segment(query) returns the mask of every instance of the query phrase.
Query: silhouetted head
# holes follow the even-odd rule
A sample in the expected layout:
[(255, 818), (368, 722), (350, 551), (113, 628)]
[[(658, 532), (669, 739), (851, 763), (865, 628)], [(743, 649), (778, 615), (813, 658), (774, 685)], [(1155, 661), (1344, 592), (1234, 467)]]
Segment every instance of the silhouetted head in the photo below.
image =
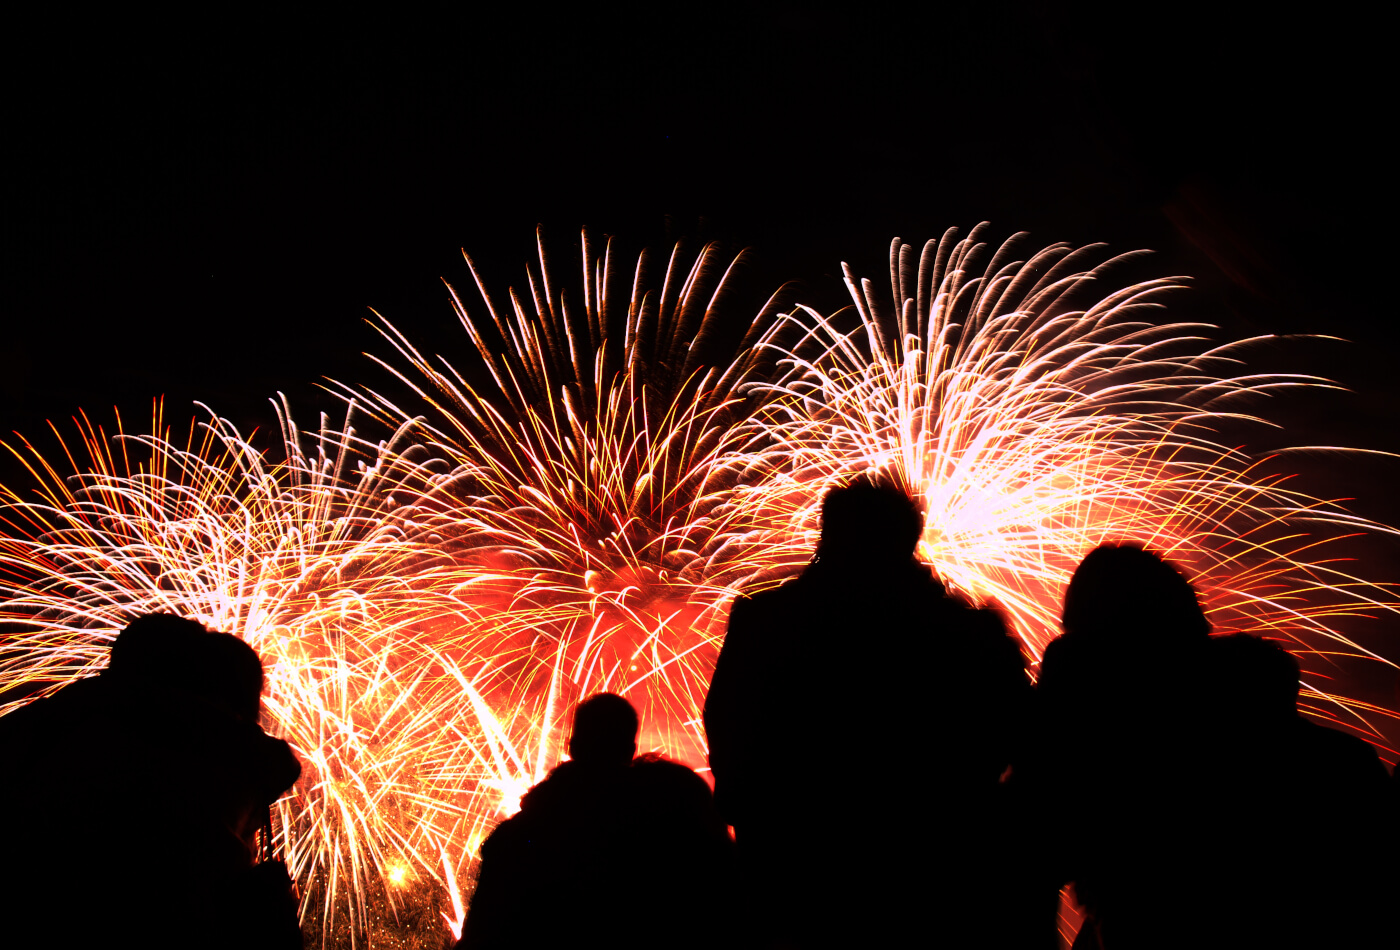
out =
[(187, 680), (192, 673), (203, 666), (202, 645), (209, 632), (204, 626), (193, 620), (171, 614), (156, 613), (138, 617), (119, 633), (112, 646), (108, 668), (112, 675), (126, 680), (175, 686)]
[(260, 710), (260, 697), (264, 682), (263, 667), (256, 651), (244, 641), (230, 634), (210, 631), (196, 621), (170, 614), (148, 614), (133, 620), (117, 637), (112, 646), (108, 670), (115, 679), (143, 691), (177, 691), (215, 705), (242, 720), (256, 723)]
[(823, 499), (821, 511), (821, 536), (817, 552), (819, 559), (847, 564), (888, 564), (911, 560), (923, 531), (924, 516), (917, 502), (891, 482), (863, 475), (846, 484), (830, 490)]
[(1297, 659), (1288, 651), (1272, 641), (1248, 634), (1238, 633), (1210, 639), (1209, 654), (1222, 711), (1244, 716), (1250, 719), (1266, 718), (1277, 720), (1296, 716), (1300, 679), (1300, 669)]
[(1191, 585), (1174, 567), (1139, 546), (1130, 544), (1108, 544), (1092, 550), (1078, 566), (1067, 588), (1062, 617), (1063, 631), (1081, 640), (1142, 635), (1180, 639), (1204, 638), (1210, 628)]
[(575, 708), (573, 727), (568, 746), (570, 756), (575, 761), (590, 765), (609, 765), (626, 766), (635, 755), (639, 721), (635, 708), (623, 697), (608, 692), (591, 695)]

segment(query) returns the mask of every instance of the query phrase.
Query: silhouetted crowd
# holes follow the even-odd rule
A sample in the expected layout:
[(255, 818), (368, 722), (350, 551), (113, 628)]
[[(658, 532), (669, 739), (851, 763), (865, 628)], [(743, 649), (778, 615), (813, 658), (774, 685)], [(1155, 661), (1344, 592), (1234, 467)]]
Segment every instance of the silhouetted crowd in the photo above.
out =
[[(1051, 950), (1060, 944), (1061, 892), (1068, 884), (1082, 918), (1075, 949), (1397, 947), (1400, 786), (1367, 743), (1298, 715), (1299, 663), (1275, 642), (1247, 634), (1214, 635), (1190, 584), (1174, 566), (1137, 545), (1102, 545), (1081, 562), (1065, 592), (1061, 635), (1045, 649), (1034, 688), (1020, 647), (996, 612), (955, 599), (914, 555), (924, 520), (915, 502), (893, 487), (862, 478), (825, 496), (819, 547), (800, 577), (735, 603), (703, 711), (713, 786), (686, 766), (637, 751), (638, 713), (624, 697), (599, 693), (577, 704), (566, 759), (487, 837), (458, 950), (559, 946), (816, 948), (917, 946)], [(169, 615), (140, 617), (116, 638), (107, 670), (0, 718), (1, 801), (8, 837), (0, 887), (6, 946), (299, 947), (301, 942), (287, 869), (270, 855), (269, 807), (300, 774), (289, 746), (259, 729), (262, 663), (242, 640)]]
[[(1104, 545), (1085, 557), (1067, 589), (1060, 637), (1047, 647), (1034, 689), (1021, 650), (997, 613), (956, 600), (914, 556), (924, 519), (915, 502), (891, 486), (861, 479), (824, 498), (819, 549), (799, 578), (735, 603), (703, 711), (715, 797), (687, 768), (648, 756), (634, 758), (637, 716), (623, 698), (599, 693), (577, 707), (571, 754), (485, 842), (477, 887), (458, 950), (584, 943), (616, 947), (844, 948), (848, 947), (1057, 948), (1061, 889), (1070, 884), (1083, 918), (1076, 949), (1395, 947), (1397, 790), (1371, 745), (1298, 716), (1299, 666), (1291, 654), (1269, 640), (1242, 634), (1214, 637), (1191, 586), (1174, 567), (1138, 546)], [(669, 767), (664, 787), (648, 770)]]

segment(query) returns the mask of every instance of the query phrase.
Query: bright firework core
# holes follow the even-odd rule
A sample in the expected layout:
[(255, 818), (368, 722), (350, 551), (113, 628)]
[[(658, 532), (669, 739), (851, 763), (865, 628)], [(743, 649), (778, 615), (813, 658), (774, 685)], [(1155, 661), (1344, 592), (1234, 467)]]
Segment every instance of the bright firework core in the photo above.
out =
[[(17, 626), (0, 658), (0, 688), (40, 695), (102, 668), (113, 635), (139, 613), (173, 611), (247, 638), (268, 667), (267, 728), (294, 744), (306, 768), (295, 792), (277, 805), (278, 844), (302, 887), (304, 924), (332, 944), (460, 927), (471, 863), (484, 836), (560, 758), (572, 704), (600, 689), (626, 694), (642, 713), (641, 745), (704, 768), (700, 711), (731, 599), (800, 567), (814, 546), (816, 506), (826, 488), (872, 468), (896, 474), (927, 506), (921, 554), (954, 590), (1002, 609), (1034, 661), (1056, 632), (1062, 589), (1079, 558), (1102, 541), (1138, 541), (1195, 575), (1214, 625), (1279, 638), (1301, 656), (1307, 711), (1381, 742), (1373, 721), (1397, 715), (1322, 687), (1323, 657), (1339, 653), (1395, 664), (1343, 637), (1337, 620), (1396, 612), (1394, 594), (1330, 564), (1326, 540), (1358, 531), (1388, 531), (1261, 475), (1250, 458), (1211, 442), (1219, 419), (1237, 419), (1249, 398), (1322, 380), (1237, 375), (1239, 344), (1211, 348), (1198, 326), (1164, 323), (1161, 298), (1180, 283), (1164, 279), (1102, 293), (1107, 265), (1060, 245), (1017, 258), (1016, 245), (983, 246), (976, 231), (915, 247), (893, 244), (889, 296), (846, 271), (855, 311), (829, 316), (773, 298), (746, 312), (733, 303), (733, 264), (713, 249), (625, 266), (583, 235), (581, 284), (563, 283), (542, 252), (522, 291), (468, 306), (454, 289), (451, 300), (468, 340), (463, 363), (425, 355), (386, 321), (379, 328), (395, 352), (379, 362), (414, 394), (407, 402), (345, 384), (346, 423), (303, 434), (280, 402), (281, 455), (271, 462), (216, 414), (178, 441), (156, 413), (147, 435), (110, 434), (83, 419), (63, 474), (24, 443), (9, 448), (32, 470), (38, 489), (5, 489), (1, 619)], [(379, 434), (357, 434), (357, 416)]]

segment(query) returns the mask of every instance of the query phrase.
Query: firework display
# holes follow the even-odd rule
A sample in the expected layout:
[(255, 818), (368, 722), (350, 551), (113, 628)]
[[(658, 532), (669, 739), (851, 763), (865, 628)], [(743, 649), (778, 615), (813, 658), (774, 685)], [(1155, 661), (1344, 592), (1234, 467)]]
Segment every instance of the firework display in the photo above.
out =
[(305, 768), (300, 783), (275, 809), (280, 848), (302, 890), (304, 927), (325, 945), (440, 939), (461, 924), (469, 866), (485, 834), (559, 758), (570, 705), (599, 689), (626, 694), (642, 714), (641, 746), (704, 767), (700, 711), (731, 599), (802, 564), (815, 542), (816, 505), (826, 487), (873, 468), (894, 473), (928, 509), (921, 555), (953, 590), (1003, 610), (1034, 661), (1055, 633), (1062, 590), (1079, 558), (1105, 540), (1139, 541), (1194, 574), (1214, 625), (1283, 639), (1301, 658), (1308, 712), (1381, 740), (1375, 717), (1395, 716), (1310, 677), (1334, 653), (1395, 665), (1344, 635), (1337, 621), (1397, 611), (1394, 591), (1345, 572), (1327, 557), (1328, 538), (1388, 529), (1284, 486), (1283, 473), (1213, 441), (1219, 424), (1247, 416), (1254, 397), (1325, 380), (1246, 374), (1240, 356), (1249, 341), (1213, 346), (1200, 325), (1161, 323), (1161, 296), (1181, 283), (1167, 278), (1102, 292), (1116, 260), (1057, 244), (1017, 259), (1018, 241), (984, 245), (979, 228), (914, 248), (892, 244), (890, 297), (846, 271), (855, 310), (826, 315), (775, 296), (748, 311), (734, 303), (735, 264), (714, 248), (622, 265), (584, 233), (580, 284), (563, 282), (544, 254), (505, 306), (476, 278), (482, 308), (452, 291), (467, 360), (429, 357), (387, 320), (377, 326), (394, 351), (377, 360), (411, 393), (408, 399), (345, 383), (346, 421), (303, 434), (281, 401), (278, 451), (265, 454), (214, 412), (177, 439), (157, 412), (147, 434), (110, 433), (82, 418), (62, 470), (25, 442), (7, 445), (34, 477), (0, 496), (0, 618), (8, 627), (0, 664), (1, 713), (100, 670), (115, 634), (138, 614), (169, 610), (243, 637), (265, 658), (265, 727), (292, 743)]
[(920, 555), (954, 591), (1002, 609), (1034, 663), (1057, 629), (1062, 592), (1082, 556), (1106, 541), (1134, 541), (1185, 567), (1195, 580), (1216, 631), (1245, 630), (1284, 641), (1303, 663), (1305, 709), (1382, 742), (1368, 717), (1396, 714), (1321, 687), (1332, 655), (1360, 655), (1393, 665), (1336, 630), (1338, 620), (1397, 610), (1394, 587), (1359, 579), (1329, 560), (1328, 542), (1361, 531), (1393, 531), (1285, 486), (1285, 475), (1212, 440), (1220, 424), (1251, 419), (1249, 409), (1272, 391), (1330, 384), (1315, 377), (1241, 374), (1250, 339), (1209, 346), (1209, 326), (1157, 322), (1163, 294), (1182, 285), (1164, 278), (1096, 294), (1119, 257), (1086, 267), (1097, 249), (1053, 245), (1017, 259), (1018, 238), (994, 247), (980, 242), (980, 228), (961, 238), (953, 229), (920, 250), (896, 240), (890, 248), (891, 301), (845, 269), (859, 326), (843, 333), (833, 320), (809, 310), (801, 317), (815, 339), (811, 358), (791, 352), (765, 418), (771, 440), (786, 453), (785, 471), (800, 483), (829, 484), (871, 468), (889, 470), (928, 508)]
[(770, 298), (755, 315), (735, 314), (723, 304), (738, 259), (727, 262), (709, 245), (687, 267), (678, 246), (655, 277), (645, 254), (620, 274), (607, 243), (600, 253), (584, 234), (581, 294), (554, 284), (542, 244), (525, 302), (513, 290), (505, 313), (477, 282), (490, 320), (475, 319), (454, 290), (454, 309), (490, 379), (476, 387), (447, 360), (435, 365), (389, 324), (381, 328), (405, 365), (383, 363), (422, 398), (408, 405), (344, 387), (389, 422), (413, 432), (420, 452), (405, 469), (440, 471), (418, 477), (427, 488), (416, 497), (418, 538), (441, 555), (414, 578), (451, 609), (471, 603), (474, 623), (457, 646), (465, 657), (490, 657), (498, 668), (500, 687), (514, 706), (529, 696), (542, 711), (547, 700), (570, 705), (587, 694), (608, 689), (629, 696), (642, 715), (642, 747), (662, 749), (698, 767), (706, 760), (699, 714), (722, 632), (723, 608), (743, 586), (805, 556), (804, 538), (791, 529), (791, 507), (775, 502), (768, 484), (776, 471), (767, 437), (745, 424), (762, 407), (763, 391), (753, 388), (772, 356), (777, 298)]

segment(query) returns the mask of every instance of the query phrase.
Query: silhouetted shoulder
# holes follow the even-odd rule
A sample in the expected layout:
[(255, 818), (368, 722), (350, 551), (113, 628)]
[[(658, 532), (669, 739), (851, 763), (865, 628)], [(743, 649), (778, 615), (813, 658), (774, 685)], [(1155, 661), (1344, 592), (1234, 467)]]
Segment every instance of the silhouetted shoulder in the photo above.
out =
[(929, 613), (928, 622), (931, 627), (928, 648), (935, 652), (930, 661), (945, 665), (955, 665), (963, 676), (971, 676), (974, 681), (987, 679), (1006, 680), (1009, 688), (1030, 690), (1030, 682), (1025, 673), (1025, 659), (1018, 639), (1011, 634), (1000, 612), (991, 608), (973, 606), (953, 595), (943, 595)]
[(106, 698), (108, 684), (100, 677), (95, 676), (73, 682), (47, 697), (32, 701), (0, 717), (0, 761), (4, 761), (9, 769), (15, 769), (20, 757), (43, 750), (69, 730), (78, 727), (84, 720), (99, 714)]
[(1309, 767), (1315, 770), (1317, 775), (1351, 787), (1383, 788), (1388, 776), (1385, 766), (1373, 746), (1355, 736), (1300, 718), (1300, 742)]
[(628, 826), (631, 869), (627, 885), (632, 921), (639, 929), (627, 939), (615, 941), (615, 946), (656, 946), (659, 935), (664, 934), (666, 947), (691, 948), (726, 945), (730, 925), (728, 900), (733, 870), (733, 844), (715, 807), (708, 783), (688, 767), (650, 753), (634, 760), (629, 770)]
[(731, 605), (721, 661), (731, 666), (736, 660), (746, 659), (753, 650), (761, 649), (763, 642), (779, 628), (781, 618), (788, 617), (801, 601), (800, 596), (794, 596), (798, 586), (793, 580), (778, 587), (740, 596)]
[(710, 788), (703, 778), (687, 766), (667, 759), (655, 753), (649, 753), (635, 758), (631, 768), (634, 781), (640, 781), (653, 788), (663, 789), (676, 796), (701, 804), (708, 803), (711, 798)]
[(800, 583), (800, 578), (793, 578), (776, 587), (743, 594), (736, 598), (731, 608), (730, 621), (732, 626), (737, 613), (741, 624), (754, 616), (786, 613), (796, 604), (803, 602), (807, 594), (805, 586)]
[(654, 754), (648, 754), (635, 759), (630, 769), (629, 784), (631, 819), (645, 837), (660, 839), (678, 835), (698, 842), (708, 838), (721, 842), (725, 848), (729, 842), (725, 822), (719, 817), (709, 785), (695, 772), (686, 766)]
[(791, 581), (780, 587), (738, 597), (731, 606), (727, 629), (705, 704), (705, 715), (724, 714), (724, 708), (746, 688), (750, 679), (762, 673), (774, 655), (782, 650), (782, 639), (803, 599), (797, 592), (798, 585)]
[(551, 810), (561, 803), (566, 802), (575, 794), (580, 787), (586, 787), (587, 781), (576, 762), (566, 761), (553, 768), (546, 777), (528, 790), (521, 798), (521, 810), (516, 816), (525, 818)]

